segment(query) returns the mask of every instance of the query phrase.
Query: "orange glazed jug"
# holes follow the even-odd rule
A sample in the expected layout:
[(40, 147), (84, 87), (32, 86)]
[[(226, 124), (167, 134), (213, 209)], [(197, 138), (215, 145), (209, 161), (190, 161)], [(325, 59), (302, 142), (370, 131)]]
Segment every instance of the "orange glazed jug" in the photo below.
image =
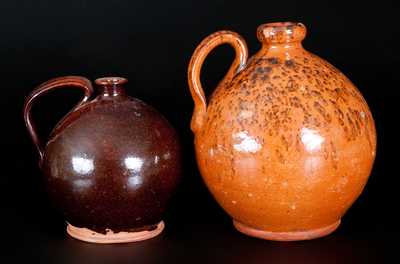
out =
[[(232, 218), (236, 229), (248, 235), (265, 239), (287, 241), (311, 239), (327, 235), (339, 226), (341, 218), (361, 193), (369, 177), (375, 156), (376, 146), (376, 135), (374, 122), (367, 104), (358, 90), (339, 70), (321, 58), (304, 50), (301, 43), (307, 33), (304, 24), (287, 22), (263, 24), (258, 28), (257, 36), (263, 47), (249, 60), (246, 43), (238, 34), (228, 31), (219, 31), (203, 40), (194, 53), (189, 66), (188, 75), (189, 86), (195, 104), (191, 127), (195, 135), (195, 148), (198, 165), (205, 183), (217, 201)], [(211, 50), (222, 44), (229, 44), (236, 50), (236, 58), (225, 76), (207, 102), (200, 81), (200, 73), (203, 62)]]

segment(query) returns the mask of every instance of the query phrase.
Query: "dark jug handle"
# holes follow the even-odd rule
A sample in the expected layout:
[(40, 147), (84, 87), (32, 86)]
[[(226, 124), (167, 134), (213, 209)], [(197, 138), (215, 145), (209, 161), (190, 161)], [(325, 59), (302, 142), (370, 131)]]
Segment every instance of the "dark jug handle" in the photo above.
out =
[(93, 92), (92, 84), (89, 80), (83, 77), (77, 76), (66, 76), (52, 79), (36, 87), (26, 99), (24, 105), (23, 111), (25, 123), (33, 142), (37, 149), (39, 153), (39, 166), (41, 166), (43, 158), (44, 153), (44, 147), (41, 142), (35, 130), (35, 126), (32, 121), (31, 114), (31, 110), (34, 100), (51, 90), (68, 86), (83, 89), (84, 91), (84, 95), (80, 102), (72, 109), (75, 109), (85, 103), (89, 99)]

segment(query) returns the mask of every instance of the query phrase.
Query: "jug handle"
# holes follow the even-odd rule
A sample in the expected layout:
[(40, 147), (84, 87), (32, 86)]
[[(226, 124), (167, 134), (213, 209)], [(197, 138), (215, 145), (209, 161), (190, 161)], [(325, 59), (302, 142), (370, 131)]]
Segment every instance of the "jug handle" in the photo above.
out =
[(207, 110), (207, 104), (203, 88), (201, 84), (200, 77), (201, 69), (204, 61), (210, 52), (216, 47), (223, 44), (228, 44), (234, 48), (236, 53), (235, 58), (227, 73), (220, 83), (221, 84), (232, 82), (233, 77), (243, 69), (245, 68), (248, 57), (248, 49), (245, 40), (237, 33), (230, 31), (218, 31), (205, 38), (197, 47), (191, 58), (188, 69), (188, 82), (191, 94), (195, 104), (191, 124), (191, 130), (195, 133), (200, 130), (203, 125), (206, 118)]
[(35, 130), (35, 126), (32, 121), (31, 114), (31, 109), (33, 104), (35, 100), (44, 94), (50, 91), (67, 86), (75, 87), (76, 88), (80, 88), (84, 90), (84, 95), (80, 102), (72, 109), (75, 109), (85, 103), (89, 99), (93, 92), (92, 84), (89, 80), (83, 77), (77, 76), (66, 76), (64, 77), (55, 78), (43, 83), (34, 89), (31, 93), (26, 99), (24, 104), (23, 113), (26, 126), (34, 144), (39, 152), (39, 165), (41, 165), (43, 158), (44, 152), (43, 154), (44, 149), (38, 136)]

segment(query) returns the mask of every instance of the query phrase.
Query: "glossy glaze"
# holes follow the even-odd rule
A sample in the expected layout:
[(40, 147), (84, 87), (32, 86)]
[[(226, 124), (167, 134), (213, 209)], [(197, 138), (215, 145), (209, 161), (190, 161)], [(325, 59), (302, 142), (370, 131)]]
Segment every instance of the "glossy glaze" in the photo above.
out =
[[(263, 47), (247, 62), (247, 49), (244, 40), (234, 32), (222, 31), (210, 35), (197, 47), (189, 66), (189, 85), (195, 104), (191, 127), (195, 135), (195, 146), (198, 165), (203, 179), (217, 201), (233, 219), (238, 230), (252, 236), (275, 240), (296, 240), (309, 239), (325, 235), (335, 230), (342, 216), (361, 193), (366, 183), (374, 161), (376, 146), (376, 137), (374, 121), (367, 105), (359, 91), (341, 72), (324, 60), (304, 50), (301, 43), (307, 33), (304, 25), (297, 23), (272, 23), (259, 26), (257, 34)], [(213, 93), (207, 106), (200, 82), (201, 65), (209, 52), (215, 47), (227, 43), (236, 49), (236, 58), (229, 71)]]
[[(163, 116), (154, 109), (141, 101), (127, 96), (123, 86), (126, 80), (122, 78), (112, 77), (95, 80), (98, 87), (98, 96), (89, 102), (87, 98), (60, 121), (53, 131), (46, 145), (38, 148), (43, 157), (41, 164), (50, 197), (65, 215), (67, 222), (76, 227), (87, 228), (93, 231), (104, 234), (109, 230), (115, 233), (122, 232), (132, 232), (155, 229), (161, 220), (169, 199), (177, 185), (181, 171), (179, 142), (175, 131)], [(83, 84), (91, 91), (90, 81), (80, 77), (67, 77), (49, 81), (35, 90), (27, 100), (25, 114), (28, 128), (32, 128), (29, 112), (33, 100), (44, 87), (60, 87), (71, 84), (68, 80), (75, 80), (71, 85)]]

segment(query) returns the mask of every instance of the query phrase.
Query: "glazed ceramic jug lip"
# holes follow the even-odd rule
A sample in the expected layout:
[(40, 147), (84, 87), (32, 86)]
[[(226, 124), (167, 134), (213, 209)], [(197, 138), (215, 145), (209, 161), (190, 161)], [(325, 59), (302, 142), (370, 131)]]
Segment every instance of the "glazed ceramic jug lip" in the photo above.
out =
[(125, 78), (121, 77), (108, 76), (106, 77), (97, 78), (95, 81), (95, 84), (102, 86), (107, 86), (122, 85), (127, 83), (129, 81)]
[(306, 28), (304, 24), (297, 22), (276, 22), (272, 23), (268, 23), (260, 25), (257, 30), (257, 37), (260, 42), (272, 43), (277, 44), (281, 44), (295, 42), (300, 42), (305, 38), (306, 34)]
[(106, 97), (111, 97), (122, 96), (126, 95), (125, 91), (124, 86), (128, 81), (128, 79), (121, 77), (117, 77), (112, 76), (108, 77), (102, 77), (95, 80), (95, 84), (99, 87), (97, 87), (99, 96), (103, 98)]

